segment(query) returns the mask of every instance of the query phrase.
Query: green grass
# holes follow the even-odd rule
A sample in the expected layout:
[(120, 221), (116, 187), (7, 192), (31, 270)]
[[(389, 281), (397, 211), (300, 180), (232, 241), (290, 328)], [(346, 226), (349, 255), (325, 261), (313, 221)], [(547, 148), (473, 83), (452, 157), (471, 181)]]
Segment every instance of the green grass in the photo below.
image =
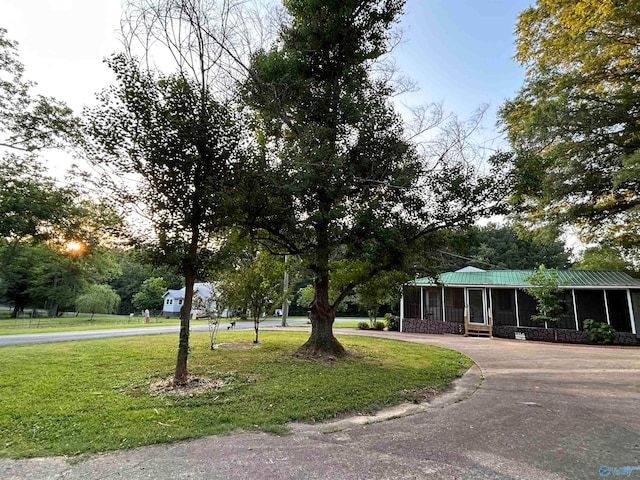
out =
[[(151, 317), (148, 324), (144, 322), (144, 318), (140, 317), (114, 316), (95, 316), (93, 320), (86, 316), (76, 316), (54, 318), (14, 319), (0, 318), (0, 335), (56, 332), (124, 328), (132, 328), (179, 325), (181, 321), (177, 318)], [(207, 324), (207, 320), (197, 319), (199, 320), (191, 320), (191, 324)], [(270, 321), (274, 318), (266, 318)], [(228, 322), (225, 318), (222, 322)]]
[(260, 430), (279, 433), (285, 432), (287, 422), (294, 420), (313, 422), (352, 412), (370, 413), (384, 406), (398, 403), (406, 398), (401, 390), (429, 386), (444, 387), (473, 363), (461, 354), (440, 348), (375, 338), (343, 336), (339, 339), (355, 355), (333, 362), (320, 362), (292, 357), (291, 353), (304, 342), (308, 334), (295, 332), (262, 332), (259, 346), (252, 346), (252, 332), (223, 332), (219, 333), (217, 342), (235, 342), (246, 348), (222, 348), (210, 351), (207, 333), (192, 333), (189, 366), (191, 375), (221, 380), (219, 388), (190, 396), (154, 393), (150, 388), (151, 383), (171, 377), (174, 367), (177, 339), (175, 335), (135, 337), (0, 348), (0, 362), (3, 372), (0, 378), (0, 457), (25, 457), (49, 455), (71, 455), (124, 448), (241, 430)]

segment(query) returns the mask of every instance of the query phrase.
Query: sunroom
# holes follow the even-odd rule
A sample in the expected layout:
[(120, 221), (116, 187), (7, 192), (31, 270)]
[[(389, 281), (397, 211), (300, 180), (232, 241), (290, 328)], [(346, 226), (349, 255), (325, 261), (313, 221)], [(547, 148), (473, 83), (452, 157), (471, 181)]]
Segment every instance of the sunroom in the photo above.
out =
[(561, 300), (563, 310), (559, 321), (551, 325), (534, 321), (532, 317), (536, 315), (536, 300), (523, 290), (532, 286), (527, 279), (534, 274), (533, 270), (506, 270), (486, 271), (468, 267), (459, 271), (440, 274), (437, 280), (430, 278), (419, 278), (404, 287), (400, 308), (401, 331), (421, 333), (454, 333), (467, 334), (474, 333), (500, 337), (588, 343), (589, 339), (584, 330), (584, 321), (590, 319), (610, 325), (616, 330), (616, 343), (629, 344), (640, 344), (640, 281), (623, 272), (615, 271), (591, 271), (565, 270), (557, 271), (558, 284), (562, 287)]

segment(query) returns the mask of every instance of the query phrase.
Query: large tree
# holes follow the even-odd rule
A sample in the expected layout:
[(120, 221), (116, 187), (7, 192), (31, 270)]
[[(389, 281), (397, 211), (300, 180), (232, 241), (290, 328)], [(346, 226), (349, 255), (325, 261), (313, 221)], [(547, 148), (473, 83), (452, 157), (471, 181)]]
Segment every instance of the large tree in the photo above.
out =
[(194, 284), (206, 265), (206, 259), (216, 245), (216, 239), (230, 223), (233, 201), (229, 193), (242, 149), (242, 130), (232, 107), (216, 100), (207, 85), (180, 71), (172, 75), (161, 75), (145, 69), (135, 60), (123, 55), (116, 55), (107, 61), (116, 75), (117, 83), (100, 94), (100, 106), (86, 112), (88, 137), (87, 148), (89, 161), (109, 171), (105, 178), (111, 191), (117, 191), (121, 200), (140, 207), (151, 224), (146, 235), (148, 245), (155, 245), (161, 254), (163, 263), (180, 269), (185, 282), (185, 298), (181, 313), (180, 335), (174, 382), (182, 385), (187, 379), (187, 361), (189, 349), (189, 326)]
[(458, 268), (470, 264), (483, 269), (499, 268), (506, 269), (533, 269), (542, 264), (550, 268), (565, 269), (570, 265), (569, 252), (563, 242), (557, 239), (540, 238), (532, 232), (519, 229), (511, 225), (500, 225), (491, 224), (481, 227), (474, 227), (461, 232), (454, 232), (451, 237), (451, 243), (450, 248), (460, 256), (447, 259)]
[(517, 60), (527, 69), (524, 85), (516, 97), (503, 105), (500, 115), (514, 150), (513, 161), (516, 194), (513, 200), (530, 214), (529, 219), (543, 223), (557, 222), (577, 225), (588, 240), (596, 241), (606, 237), (629, 247), (638, 245), (640, 241), (638, 221), (640, 198), (638, 169), (640, 165), (640, 123), (637, 118), (640, 101), (640, 1), (580, 0), (575, 1), (539, 0), (535, 4), (520, 14), (516, 29)]
[(120, 298), (114, 290), (110, 286), (106, 285), (95, 284), (91, 286), (82, 294), (77, 298), (75, 304), (77, 312), (91, 313), (91, 320), (93, 320), (95, 314), (113, 314), (117, 312), (120, 301)]
[(102, 280), (113, 267), (101, 245), (112, 238), (113, 231), (122, 223), (110, 205), (83, 197), (79, 189), (72, 186), (59, 187), (54, 179), (42, 173), (44, 168), (35, 156), (17, 156), (9, 153), (0, 162), (0, 282), (3, 295), (14, 307), (13, 315), (28, 306), (47, 307), (51, 315), (56, 314), (59, 308), (72, 306), (75, 298), (87, 284)]
[[(301, 350), (310, 353), (344, 354), (344, 350), (333, 334), (332, 328), (338, 306), (355, 287), (385, 270), (405, 270), (407, 255), (415, 241), (444, 227), (471, 221), (474, 213), (486, 206), (480, 198), (487, 185), (463, 158), (451, 158), (457, 144), (433, 157), (421, 158), (406, 137), (402, 119), (394, 110), (389, 100), (394, 91), (389, 77), (374, 74), (377, 63), (388, 51), (391, 29), (402, 12), (405, 0), (288, 0), (283, 3), (291, 16), (274, 48), (253, 55), (249, 76), (243, 88), (244, 98), (258, 114), (256, 119), (263, 155), (255, 167), (256, 177), (245, 176), (246, 201), (245, 210), (255, 237), (273, 251), (298, 255), (312, 275), (315, 294), (310, 306), (312, 334)], [(330, 300), (331, 283), (340, 293)], [(351, 275), (337, 275), (336, 266)]]

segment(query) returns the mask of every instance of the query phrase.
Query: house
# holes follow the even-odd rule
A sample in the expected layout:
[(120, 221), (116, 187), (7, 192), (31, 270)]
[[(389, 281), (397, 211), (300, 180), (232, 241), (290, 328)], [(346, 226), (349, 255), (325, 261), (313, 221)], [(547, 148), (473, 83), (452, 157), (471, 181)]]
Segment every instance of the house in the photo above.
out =
[(526, 280), (534, 270), (486, 271), (471, 267), (460, 270), (441, 274), (435, 282), (433, 278), (419, 278), (404, 287), (400, 307), (401, 331), (423, 333), (456, 333), (460, 334), (481, 333), (506, 338), (519, 338), (577, 343), (589, 343), (589, 337), (583, 329), (584, 320), (591, 319), (611, 325), (617, 331), (615, 343), (640, 345), (640, 281), (620, 271), (558, 271), (558, 280), (563, 290), (562, 295), (563, 313), (556, 325), (544, 325), (531, 319), (536, 313), (536, 301), (522, 289), (532, 286)]
[[(216, 312), (215, 287), (214, 283), (195, 283), (194, 287), (193, 302), (191, 310), (191, 315), (201, 316)], [(184, 302), (185, 291), (185, 287), (178, 290), (168, 290), (163, 296), (163, 316), (167, 318), (180, 316), (180, 311)], [(221, 312), (218, 312), (220, 316), (229, 316), (226, 309)]]

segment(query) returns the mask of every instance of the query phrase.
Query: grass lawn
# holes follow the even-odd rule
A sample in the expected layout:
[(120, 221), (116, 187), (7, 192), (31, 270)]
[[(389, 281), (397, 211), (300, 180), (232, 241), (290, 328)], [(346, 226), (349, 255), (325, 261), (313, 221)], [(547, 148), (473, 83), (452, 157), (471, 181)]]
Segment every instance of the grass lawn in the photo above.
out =
[(0, 363), (4, 368), (0, 381), (0, 457), (22, 457), (52, 455), (74, 455), (87, 452), (103, 451), (229, 432), (242, 429), (285, 433), (287, 421), (296, 420), (313, 422), (352, 412), (368, 413), (409, 398), (402, 390), (426, 387), (443, 387), (464, 372), (473, 362), (459, 353), (440, 348), (384, 339), (344, 336), (339, 339), (354, 355), (333, 362), (302, 359), (291, 355), (309, 336), (305, 332), (262, 332), (260, 345), (252, 345), (252, 332), (222, 332), (217, 336), (217, 342), (227, 342), (229, 347), (209, 350), (207, 333), (193, 333), (191, 339), (190, 374), (211, 382), (216, 387), (189, 395), (158, 392), (151, 386), (172, 376), (177, 345), (177, 335), (134, 337), (0, 348)]
[[(180, 325), (180, 318), (151, 317), (148, 324), (144, 322), (144, 318), (112, 315), (113, 316), (95, 316), (93, 320), (86, 316), (49, 318), (19, 319), (0, 318), (0, 335), (41, 333), (106, 329), (127, 328)], [(207, 320), (198, 319), (190, 320), (191, 324), (207, 324)], [(222, 323), (228, 322), (228, 319), (222, 319)], [(276, 318), (266, 318), (270, 320)]]

